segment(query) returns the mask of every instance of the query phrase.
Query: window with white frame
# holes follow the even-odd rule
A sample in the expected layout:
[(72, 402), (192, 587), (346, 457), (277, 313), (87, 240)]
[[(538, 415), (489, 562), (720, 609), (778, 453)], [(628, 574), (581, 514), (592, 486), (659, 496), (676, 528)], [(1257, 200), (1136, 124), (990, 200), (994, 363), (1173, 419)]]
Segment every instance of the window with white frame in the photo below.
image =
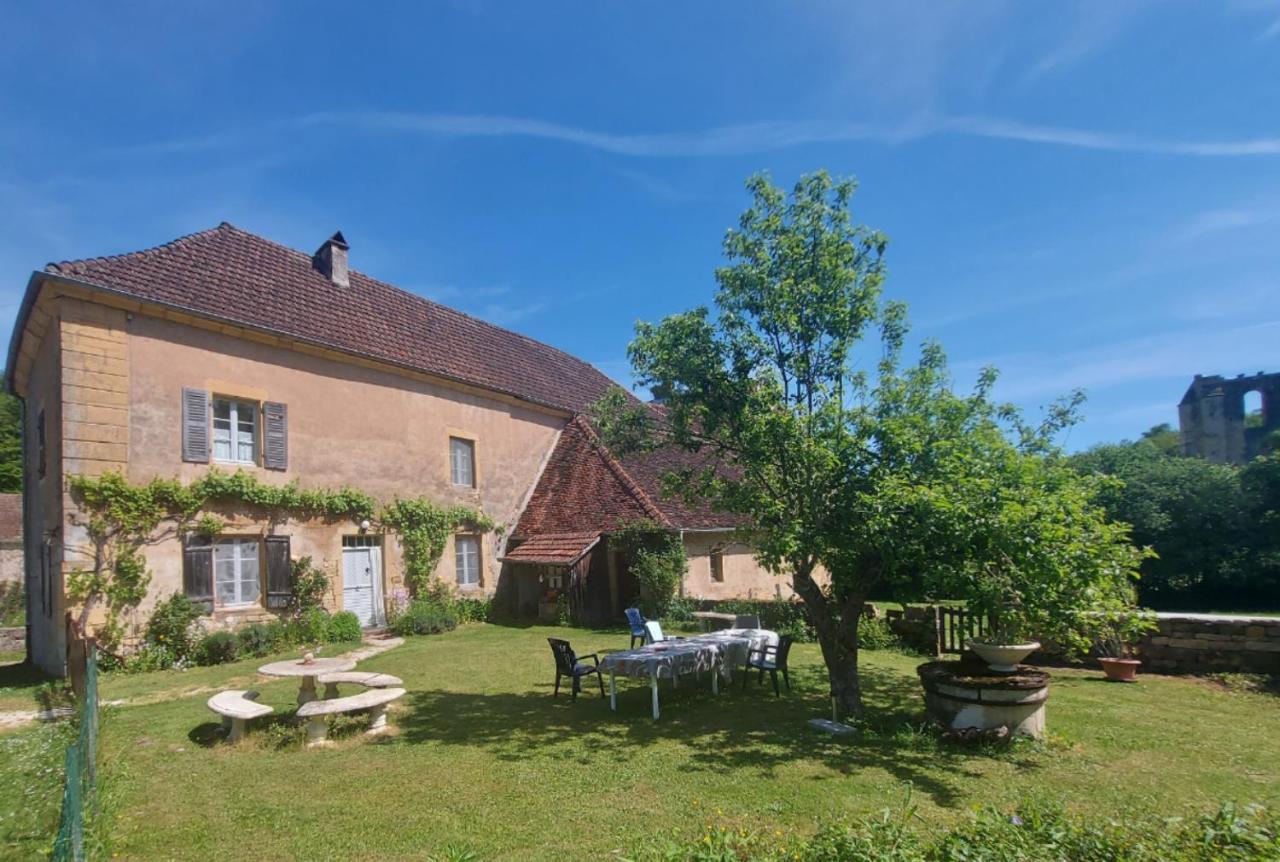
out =
[(475, 487), (474, 461), (474, 442), (463, 438), (451, 437), (450, 444), (451, 483), (456, 486)]
[(456, 581), (459, 586), (479, 586), (479, 542), (476, 536), (457, 536), (455, 540), (455, 559)]
[(257, 421), (258, 407), (256, 403), (215, 397), (213, 401), (213, 454), (215, 461), (242, 464), (257, 464)]
[(258, 602), (260, 593), (259, 539), (254, 538), (220, 539), (213, 543), (214, 587), (217, 604), (224, 606), (251, 605)]

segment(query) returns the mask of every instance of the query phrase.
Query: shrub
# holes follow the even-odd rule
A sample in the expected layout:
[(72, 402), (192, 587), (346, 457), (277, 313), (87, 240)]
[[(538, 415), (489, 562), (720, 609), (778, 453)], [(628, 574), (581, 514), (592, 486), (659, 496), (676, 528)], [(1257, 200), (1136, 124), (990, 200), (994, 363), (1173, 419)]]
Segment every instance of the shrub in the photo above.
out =
[(800, 602), (776, 598), (768, 600), (729, 600), (714, 604), (713, 610), (723, 613), (731, 613), (737, 615), (755, 615), (761, 620), (761, 627), (789, 635), (797, 642), (811, 642), (816, 640), (816, 634), (810, 622), (804, 605)]
[(144, 642), (137, 650), (123, 659), (118, 666), (119, 670), (127, 674), (147, 672), (167, 669), (182, 664), (175, 657), (172, 651), (167, 646)]
[(859, 648), (873, 650), (897, 648), (901, 646), (901, 642), (890, 628), (885, 620), (880, 618), (870, 619), (863, 619), (860, 623), (858, 629)]
[(180, 662), (191, 658), (194, 647), (195, 635), (195, 622), (203, 616), (203, 609), (181, 593), (176, 593), (158, 603), (147, 624), (145, 636), (146, 643), (167, 650), (173, 661)]
[(362, 628), (358, 618), (352, 611), (341, 611), (328, 619), (327, 638), (330, 642), (336, 642), (357, 641), (361, 639), (362, 633)]
[(327, 574), (319, 568), (314, 566), (310, 556), (305, 556), (291, 562), (291, 587), (290, 606), (296, 613), (300, 614), (314, 608), (322, 608), (324, 598), (329, 586), (329, 579)]
[(0, 582), (0, 627), (20, 627), (26, 624), (24, 585), (20, 580), (12, 582)]
[(215, 665), (233, 661), (237, 656), (240, 641), (237, 635), (230, 631), (218, 631), (207, 634), (199, 640), (194, 649), (194, 658), (196, 663), (203, 666)]
[(258, 657), (266, 655), (285, 645), (287, 640), (285, 628), (285, 624), (279, 621), (249, 623), (237, 631), (239, 653), (246, 656), (254, 656)]
[(453, 599), (453, 608), (459, 623), (480, 622), (491, 622), (494, 614), (494, 604), (492, 598), (483, 598), (462, 597)]
[(431, 634), (436, 634), (453, 630), (458, 625), (458, 620), (451, 607), (429, 598), (419, 598), (411, 601), (395, 618), (390, 625), (394, 633), (401, 636)]
[(327, 641), (329, 615), (323, 607), (313, 606), (304, 610), (294, 618), (288, 621), (285, 628), (288, 642), (303, 645), (313, 645)]
[(671, 622), (690, 622), (694, 619), (692, 615), (698, 608), (695, 601), (687, 597), (678, 596), (671, 599), (668, 605), (665, 619)]
[(1166, 819), (1134, 817), (1123, 821), (1088, 819), (1069, 816), (1059, 807), (1025, 805), (1011, 813), (990, 808), (979, 811), (957, 826), (931, 833), (917, 826), (911, 806), (854, 821), (836, 821), (822, 825), (812, 837), (788, 839), (781, 834), (713, 826), (699, 837), (649, 844), (634, 859), (669, 862), (771, 862), (784, 859), (802, 862), (956, 862), (975, 860), (986, 862), (1028, 862), (1032, 860), (1079, 860), (1083, 862), (1221, 862), (1280, 859), (1280, 817), (1257, 806), (1238, 808), (1230, 803), (1222, 805), (1216, 813), (1176, 825)]

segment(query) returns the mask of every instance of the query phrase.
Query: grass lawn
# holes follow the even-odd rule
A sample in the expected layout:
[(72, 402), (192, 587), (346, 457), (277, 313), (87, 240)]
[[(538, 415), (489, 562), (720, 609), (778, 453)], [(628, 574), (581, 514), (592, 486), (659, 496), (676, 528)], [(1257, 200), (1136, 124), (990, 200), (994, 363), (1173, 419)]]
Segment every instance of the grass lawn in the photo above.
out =
[[(1049, 705), (1050, 743), (1019, 745), (998, 753), (952, 747), (914, 729), (922, 706), (912, 658), (893, 652), (865, 653), (864, 672), (873, 727), (859, 739), (838, 743), (807, 729), (803, 720), (830, 711), (817, 646), (800, 645), (791, 653), (796, 691), (780, 699), (756, 685), (712, 696), (707, 682), (662, 683), (663, 716), (650, 720), (648, 686), (634, 680), (623, 684), (616, 715), (597, 694), (551, 699), (552, 661), (545, 637), (569, 635), (580, 652), (624, 648), (628, 637), (618, 632), (471, 625), (448, 635), (411, 639), (404, 646), (362, 662), (359, 668), (403, 676), (409, 693), (391, 717), (398, 734), (372, 742), (352, 723), (333, 750), (305, 750), (298, 730), (278, 720), (256, 724), (249, 738), (235, 747), (220, 741), (203, 695), (184, 692), (247, 682), (257, 661), (208, 669), (103, 679), (103, 698), (136, 702), (108, 710), (102, 728), (113, 851), (126, 858), (420, 858), (451, 843), (472, 848), (483, 859), (557, 860), (603, 858), (672, 828), (691, 834), (708, 819), (808, 832), (816, 817), (870, 812), (900, 803), (909, 782), (922, 817), (935, 822), (958, 818), (974, 803), (1007, 804), (1026, 796), (1064, 801), (1072, 809), (1100, 812), (1200, 813), (1225, 800), (1280, 802), (1280, 702), (1268, 695), (1228, 692), (1196, 680), (1150, 677), (1133, 686), (1106, 684), (1097, 672), (1056, 670)], [(280, 715), (291, 710), (297, 682), (262, 680), (253, 684)], [(0, 811), (19, 799), (0, 789)], [(38, 737), (36, 728), (0, 738)]]

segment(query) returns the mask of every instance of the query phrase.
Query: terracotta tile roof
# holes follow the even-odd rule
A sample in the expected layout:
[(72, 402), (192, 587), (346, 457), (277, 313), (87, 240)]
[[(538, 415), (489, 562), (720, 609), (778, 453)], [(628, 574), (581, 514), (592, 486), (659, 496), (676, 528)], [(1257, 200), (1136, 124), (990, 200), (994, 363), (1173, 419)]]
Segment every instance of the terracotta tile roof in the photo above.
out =
[(606, 532), (616, 529), (620, 523), (648, 519), (676, 529), (728, 528), (741, 524), (741, 519), (662, 497), (659, 478), (661, 473), (689, 463), (690, 455), (674, 450), (665, 450), (618, 460), (606, 449), (585, 417), (577, 416), (565, 428), (514, 531), (515, 536), (528, 536), (590, 530)]
[(465, 382), (570, 411), (582, 411), (602, 395), (613, 382), (591, 365), (555, 348), (482, 321), (351, 270), (349, 287), (339, 287), (312, 266), (312, 255), (293, 250), (225, 223), (148, 250), (121, 255), (50, 264), (46, 271), (150, 301)]
[(0, 541), (21, 539), (23, 534), (23, 511), (21, 494), (0, 494)]
[(583, 416), (576, 416), (564, 429), (513, 532), (516, 536), (593, 531), (608, 531), (616, 528), (620, 522), (647, 519), (665, 521), (663, 514), (626, 473), (616, 459), (605, 449)]
[(639, 488), (661, 508), (668, 521), (682, 529), (713, 529), (737, 527), (748, 523), (748, 519), (742, 516), (719, 512), (707, 505), (692, 504), (679, 497), (665, 496), (661, 479), (662, 475), (682, 469), (694, 468), (700, 465), (698, 456), (680, 449), (664, 448), (650, 452), (630, 454), (620, 458), (623, 467)]
[(600, 537), (600, 532), (576, 532), (572, 533), (544, 533), (533, 536), (505, 555), (502, 559), (509, 562), (547, 564), (569, 566), (576, 562), (596, 544)]

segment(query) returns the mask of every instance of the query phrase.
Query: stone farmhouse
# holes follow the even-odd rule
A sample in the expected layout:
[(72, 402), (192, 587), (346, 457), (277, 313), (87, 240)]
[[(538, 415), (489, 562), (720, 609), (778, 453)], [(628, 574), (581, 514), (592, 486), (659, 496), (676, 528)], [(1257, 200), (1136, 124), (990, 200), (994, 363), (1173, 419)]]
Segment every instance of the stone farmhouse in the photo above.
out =
[[(66, 477), (120, 471), (132, 482), (176, 477), (189, 483), (213, 468), (249, 471), (266, 483), (298, 482), (303, 488), (355, 487), (383, 501), (420, 496), (479, 509), (501, 526), (494, 533), (453, 535), (435, 574), (467, 593), (492, 596), (514, 613), (535, 616), (555, 591), (571, 590), (582, 622), (612, 621), (635, 598), (635, 582), (609, 535), (620, 523), (647, 518), (682, 536), (690, 560), (683, 593), (706, 598), (790, 596), (786, 583), (757, 567), (748, 547), (733, 540), (734, 519), (662, 497), (658, 477), (678, 456), (668, 451), (620, 459), (603, 446), (584, 413), (613, 383), (591, 365), (554, 348), (455, 311), (348, 268), (348, 244), (339, 232), (307, 255), (225, 223), (146, 251), (54, 264), (32, 273), (11, 340), (5, 384), (24, 402), (26, 501), (24, 516), (29, 655), (42, 669), (64, 671), (69, 604), (64, 588), (66, 573), (84, 567), (85, 534)], [(330, 608), (353, 610), (367, 627), (384, 623), (389, 600), (405, 589), (402, 552), (394, 535), (381, 535), (376, 525), (314, 521), (271, 524), (241, 511), (214, 538), (172, 535), (146, 548), (150, 591), (130, 622), (142, 624), (156, 600), (180, 590), (207, 605), (212, 626), (229, 626), (275, 613), (266, 597), (288, 590), (289, 561), (307, 555), (331, 575)]]

